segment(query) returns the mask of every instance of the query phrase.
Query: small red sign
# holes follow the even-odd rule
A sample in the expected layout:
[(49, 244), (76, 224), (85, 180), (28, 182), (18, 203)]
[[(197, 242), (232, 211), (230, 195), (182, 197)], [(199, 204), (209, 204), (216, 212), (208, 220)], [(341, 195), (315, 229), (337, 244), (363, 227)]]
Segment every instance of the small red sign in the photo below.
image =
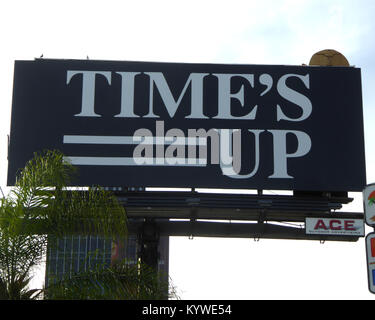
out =
[(371, 256), (374, 257), (375, 257), (375, 238), (371, 238), (370, 244), (371, 242)]

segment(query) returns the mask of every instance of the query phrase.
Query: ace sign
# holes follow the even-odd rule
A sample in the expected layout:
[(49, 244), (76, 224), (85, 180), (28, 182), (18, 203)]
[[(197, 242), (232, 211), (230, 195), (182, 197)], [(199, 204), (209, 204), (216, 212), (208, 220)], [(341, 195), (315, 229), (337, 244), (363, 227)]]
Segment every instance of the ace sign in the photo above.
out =
[(331, 218), (306, 218), (305, 222), (306, 234), (334, 235), (345, 235), (360, 236), (364, 236), (364, 224), (362, 219), (353, 219)]
[(71, 163), (79, 168), (79, 176), (72, 184), (78, 186), (102, 185), (109, 186), (242, 188), (251, 189), (333, 191), (360, 191), (366, 183), (363, 129), (360, 69), (352, 67), (322, 67), (266, 65), (202, 64), (112, 61), (39, 59), (34, 61), (15, 61), (10, 141), (9, 148), (8, 185), (13, 185), (20, 170), (35, 152), (47, 149), (59, 149)]

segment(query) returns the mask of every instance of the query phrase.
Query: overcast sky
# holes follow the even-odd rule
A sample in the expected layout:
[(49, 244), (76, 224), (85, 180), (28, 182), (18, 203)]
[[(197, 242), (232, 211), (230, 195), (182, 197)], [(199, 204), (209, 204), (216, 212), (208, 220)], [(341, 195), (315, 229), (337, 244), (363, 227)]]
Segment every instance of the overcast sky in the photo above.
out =
[[(43, 54), (45, 58), (89, 59), (212, 63), (275, 64), (296, 65), (307, 64), (314, 53), (323, 49), (335, 49), (344, 54), (351, 64), (362, 69), (362, 79), (367, 170), (367, 183), (375, 183), (375, 146), (373, 142), (375, 135), (375, 68), (374, 64), (375, 50), (375, 2), (371, 0), (341, 0), (237, 1), (193, 1), (129, 1), (125, 0), (87, 1), (72, 0), (56, 1), (8, 1), (0, 1), (0, 89), (0, 185), (5, 190), (7, 166), (7, 134), (9, 134), (14, 60), (25, 59), (30, 60)], [(307, 241), (274, 240), (232, 239), (172, 238), (170, 252), (170, 274), (182, 299), (375, 299), (368, 291), (364, 238), (356, 243), (323, 243)], [(363, 211), (361, 194), (350, 194), (357, 199), (344, 210)]]

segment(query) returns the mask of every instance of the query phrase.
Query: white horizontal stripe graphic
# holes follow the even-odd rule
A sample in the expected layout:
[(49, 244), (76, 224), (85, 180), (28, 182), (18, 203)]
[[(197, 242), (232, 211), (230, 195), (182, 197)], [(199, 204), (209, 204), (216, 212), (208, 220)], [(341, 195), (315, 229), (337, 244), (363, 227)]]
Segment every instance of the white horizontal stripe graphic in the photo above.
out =
[(192, 158), (144, 158), (122, 157), (88, 157), (66, 156), (65, 159), (69, 161), (74, 165), (113, 166), (186, 166), (199, 167), (208, 165), (206, 159)]
[(101, 136), (79, 135), (64, 135), (63, 140), (63, 144), (141, 144), (139, 143), (147, 144), (164, 144), (185, 145), (199, 145), (203, 146), (207, 144), (207, 139), (204, 137), (158, 137), (136, 136)]

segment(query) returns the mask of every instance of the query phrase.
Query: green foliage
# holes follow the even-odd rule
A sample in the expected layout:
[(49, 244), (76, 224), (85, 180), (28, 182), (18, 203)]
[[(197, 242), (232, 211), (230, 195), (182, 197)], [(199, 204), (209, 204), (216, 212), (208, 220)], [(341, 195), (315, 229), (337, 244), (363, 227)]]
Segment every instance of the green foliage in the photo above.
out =
[(77, 172), (71, 164), (66, 161), (62, 153), (58, 151), (47, 151), (42, 154), (34, 154), (34, 158), (29, 161), (19, 175), (13, 188), (8, 197), (1, 199), (0, 216), (0, 299), (22, 299), (36, 297), (34, 290), (28, 291), (27, 286), (31, 278), (32, 268), (41, 262), (46, 251), (48, 235), (60, 236), (71, 233), (113, 235), (127, 236), (127, 222), (125, 210), (117, 201), (115, 197), (98, 186), (87, 190), (67, 189)]
[[(0, 299), (37, 299), (43, 291), (48, 299), (165, 299), (168, 292), (168, 279), (145, 265), (130, 265), (124, 262), (109, 267), (102, 264), (78, 273), (67, 275), (47, 288), (29, 290), (28, 286), (32, 275), (32, 269), (43, 261), (48, 245), (53, 246), (56, 241), (46, 241), (71, 234), (90, 235), (99, 235), (107, 237), (127, 237), (127, 221), (125, 211), (114, 196), (99, 187), (80, 189), (68, 188), (77, 172), (60, 151), (47, 151), (42, 154), (35, 154), (18, 176), (15, 186), (7, 197), (0, 200)], [(169, 287), (171, 296), (176, 298), (174, 288)]]
[(27, 273), (23, 274), (17, 274), (12, 281), (6, 281), (0, 277), (0, 300), (25, 300), (36, 299), (43, 291), (39, 289), (33, 289), (29, 290), (27, 289), (30, 279), (27, 275)]
[(70, 299), (78, 300), (82, 299), (119, 300), (134, 300), (138, 299), (145, 300), (153, 299), (151, 300), (166, 299), (169, 291), (169, 297), (173, 298), (177, 298), (174, 288), (168, 284), (168, 279), (160, 273), (143, 264), (128, 264), (125, 260), (108, 267), (103, 264), (98, 265), (86, 271), (77, 273), (70, 276), (66, 276), (46, 289), (48, 299)]
[(33, 268), (41, 262), (47, 245), (47, 235), (37, 235), (20, 231), (26, 229), (22, 218), (24, 215), (24, 208), (7, 199), (1, 199), (0, 218), (0, 299), (29, 299), (37, 297), (38, 290), (26, 290), (31, 277), (30, 275)]
[(124, 236), (127, 232), (127, 223), (125, 211), (114, 196), (100, 187), (95, 187), (87, 189), (68, 189), (72, 179), (77, 172), (73, 166), (64, 158), (63, 154), (57, 151), (46, 151), (43, 155), (35, 154), (33, 159), (29, 161), (19, 176), (8, 200), (12, 202), (13, 211), (10, 218), (14, 233), (43, 234), (53, 234), (59, 236), (70, 233), (78, 232), (84, 234), (100, 234), (109, 236), (114, 234)]

